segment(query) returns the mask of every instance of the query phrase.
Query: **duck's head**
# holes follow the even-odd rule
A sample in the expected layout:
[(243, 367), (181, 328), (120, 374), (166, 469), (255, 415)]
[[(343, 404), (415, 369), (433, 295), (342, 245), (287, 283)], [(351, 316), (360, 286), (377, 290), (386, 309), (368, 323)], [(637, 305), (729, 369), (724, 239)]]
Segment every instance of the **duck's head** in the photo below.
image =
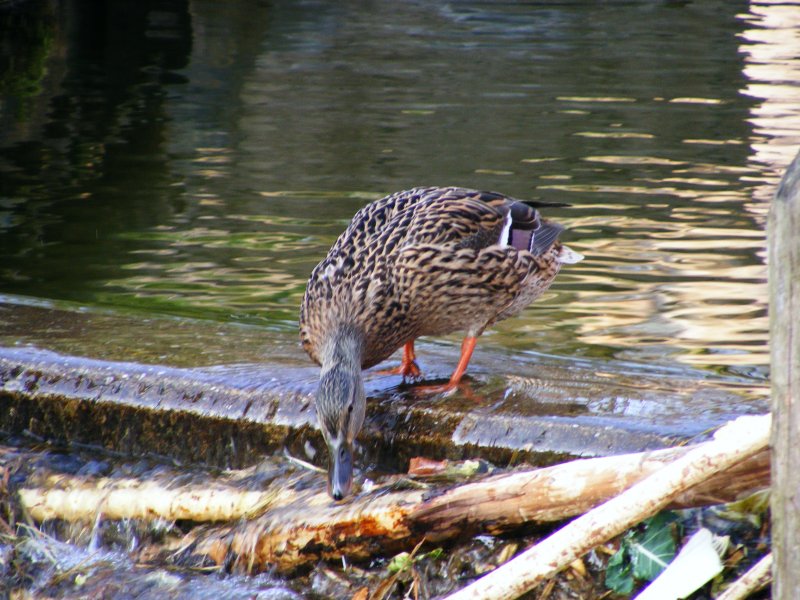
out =
[(316, 409), (318, 422), (329, 451), (328, 492), (334, 500), (341, 500), (350, 493), (353, 479), (353, 441), (363, 425), (366, 401), (360, 365), (354, 361), (346, 361), (334, 364), (328, 368), (323, 367), (316, 399)]

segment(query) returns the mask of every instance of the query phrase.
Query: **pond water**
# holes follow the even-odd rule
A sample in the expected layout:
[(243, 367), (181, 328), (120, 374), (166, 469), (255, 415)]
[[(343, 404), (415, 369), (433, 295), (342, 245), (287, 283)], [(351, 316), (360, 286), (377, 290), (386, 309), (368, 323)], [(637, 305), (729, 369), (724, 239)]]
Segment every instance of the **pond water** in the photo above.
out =
[(419, 185), (460, 185), (573, 205), (546, 213), (570, 228), (563, 238), (587, 260), (564, 270), (548, 295), (524, 313), (486, 333), (483, 345), (500, 350), (672, 366), (744, 378), (765, 389), (768, 361), (765, 222), (773, 189), (800, 142), (800, 6), (785, 2), (449, 2), (195, 1), (105, 2), (101, 10), (85, 0), (28, 1), (1, 10), (0, 132), (0, 293), (102, 309), (245, 323), (294, 337), (298, 308), (308, 274), (360, 206), (387, 193)]

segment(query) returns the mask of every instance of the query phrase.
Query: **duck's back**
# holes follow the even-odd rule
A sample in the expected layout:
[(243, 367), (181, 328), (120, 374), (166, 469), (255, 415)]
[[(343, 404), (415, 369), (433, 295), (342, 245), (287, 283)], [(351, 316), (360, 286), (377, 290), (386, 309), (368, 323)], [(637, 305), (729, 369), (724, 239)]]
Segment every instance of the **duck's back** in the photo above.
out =
[(465, 329), (477, 334), (493, 322), (517, 313), (548, 287), (558, 270), (561, 247), (557, 240), (561, 226), (542, 220), (535, 208), (496, 193), (454, 188), (417, 188), (388, 196), (361, 209), (311, 275), (301, 307), (300, 330), (303, 346), (315, 362), (321, 362), (322, 345), (340, 326), (355, 326), (364, 335), (364, 354), (362, 363), (365, 368), (382, 361), (402, 344), (421, 335), (437, 335)]

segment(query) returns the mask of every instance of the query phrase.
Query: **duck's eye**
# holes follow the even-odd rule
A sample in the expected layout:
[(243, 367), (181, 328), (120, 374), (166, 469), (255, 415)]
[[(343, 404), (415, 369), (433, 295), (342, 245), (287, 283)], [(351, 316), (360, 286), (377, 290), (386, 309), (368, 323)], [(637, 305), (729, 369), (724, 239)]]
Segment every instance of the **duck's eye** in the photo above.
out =
[(347, 409), (349, 414), (352, 414), (354, 406), (353, 407), (353, 403), (350, 403)]

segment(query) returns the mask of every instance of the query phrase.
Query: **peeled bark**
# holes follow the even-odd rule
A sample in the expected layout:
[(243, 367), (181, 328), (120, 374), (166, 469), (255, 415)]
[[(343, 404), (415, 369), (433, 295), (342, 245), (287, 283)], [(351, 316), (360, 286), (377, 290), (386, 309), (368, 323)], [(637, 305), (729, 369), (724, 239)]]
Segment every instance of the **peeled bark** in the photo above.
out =
[(238, 519), (249, 514), (260, 513), (272, 505), (284, 505), (292, 501), (296, 494), (291, 490), (272, 490), (268, 491), (238, 490), (233, 487), (213, 484), (170, 489), (162, 482), (110, 479), (88, 481), (59, 476), (48, 478), (52, 488), (23, 488), (18, 493), (23, 505), (37, 522), (55, 518), (71, 521), (92, 521), (99, 513), (105, 520), (134, 519), (149, 520), (153, 519), (205, 521), (229, 521)]

